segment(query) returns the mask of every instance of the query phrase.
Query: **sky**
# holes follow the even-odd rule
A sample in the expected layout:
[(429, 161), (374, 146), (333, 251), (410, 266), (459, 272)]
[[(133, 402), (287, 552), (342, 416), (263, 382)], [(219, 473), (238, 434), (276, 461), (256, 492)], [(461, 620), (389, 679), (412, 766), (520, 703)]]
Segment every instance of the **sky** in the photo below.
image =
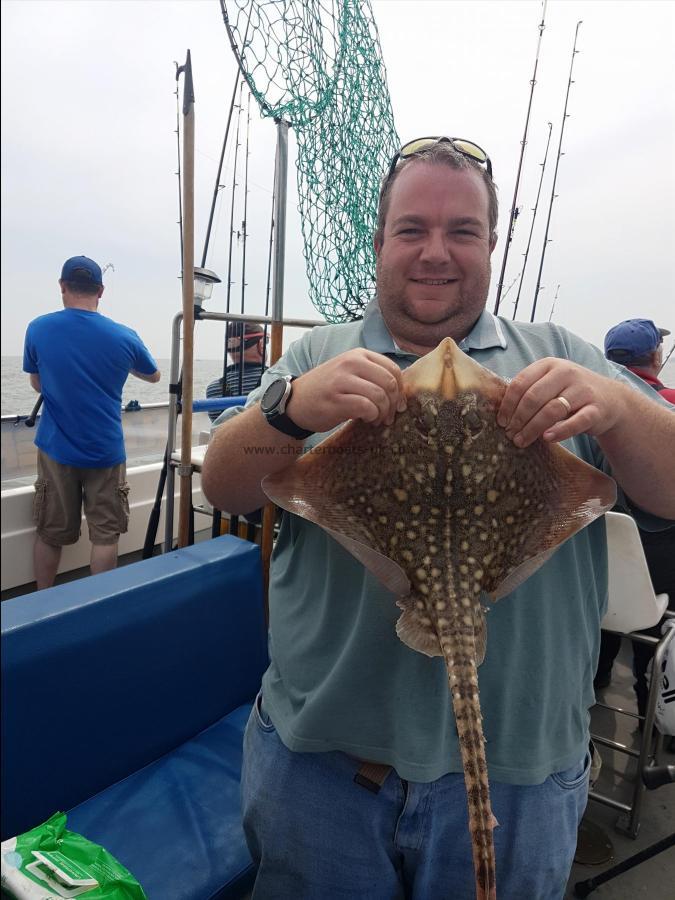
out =
[[(181, 308), (175, 65), (191, 50), (195, 90), (195, 258), (201, 257), (236, 66), (216, 0), (2, 0), (2, 355), (20, 355), (26, 326), (34, 317), (61, 307), (57, 281), (65, 258), (82, 253), (107, 266), (101, 311), (137, 330), (157, 358), (169, 357), (172, 318)], [(521, 207), (509, 253), (500, 312), (512, 316), (551, 122), (552, 136), (517, 318), (529, 319), (548, 214), (576, 24), (581, 20), (545, 259), (536, 318), (552, 319), (600, 346), (606, 329), (624, 318), (646, 317), (675, 332), (675, 4), (666, 0), (548, 0), (517, 206)], [(373, 0), (397, 131), (403, 141), (434, 133), (472, 139), (489, 152), (500, 197), (500, 239), (493, 255), (493, 284), (487, 305), (493, 308), (527, 113), (543, 8), (540, 0)], [(246, 312), (260, 315), (264, 309), (275, 140), (275, 126), (250, 103)], [(309, 301), (291, 164), (286, 255), (285, 316), (319, 319)], [(227, 268), (233, 153), (227, 150), (207, 266), (224, 278)], [(196, 358), (222, 359), (223, 326), (198, 322), (195, 335)], [(241, 292), (241, 244), (234, 241), (232, 303), (238, 309)], [(226, 286), (216, 287), (208, 309), (225, 311)], [(243, 94), (240, 143), (245, 148), (248, 100)]]

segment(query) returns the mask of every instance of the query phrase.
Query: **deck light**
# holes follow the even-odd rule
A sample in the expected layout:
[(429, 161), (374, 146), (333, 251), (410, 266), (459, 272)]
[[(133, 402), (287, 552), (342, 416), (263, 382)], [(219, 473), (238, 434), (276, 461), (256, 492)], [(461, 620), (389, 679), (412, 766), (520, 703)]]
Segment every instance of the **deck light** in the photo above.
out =
[(209, 300), (211, 296), (214, 284), (221, 282), (221, 279), (212, 271), (204, 268), (194, 267), (194, 306), (201, 308), (203, 302)]

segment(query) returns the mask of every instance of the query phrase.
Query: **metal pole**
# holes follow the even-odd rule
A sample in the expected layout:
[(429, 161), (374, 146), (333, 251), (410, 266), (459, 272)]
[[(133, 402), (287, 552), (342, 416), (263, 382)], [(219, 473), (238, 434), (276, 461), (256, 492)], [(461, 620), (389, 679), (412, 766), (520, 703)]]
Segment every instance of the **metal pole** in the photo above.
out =
[(548, 154), (552, 131), (552, 123), (548, 122), (549, 129), (544, 160), (541, 165), (542, 169), (535, 203), (533, 210), (533, 216), (522, 269), (519, 286), (515, 302), (512, 319), (515, 321), (521, 292), (532, 239), (535, 225), (539, 201), (545, 172), (545, 168)]
[(555, 190), (560, 159), (563, 154), (561, 149), (562, 145), (565, 123), (567, 116), (567, 107), (571, 85), (573, 84), (572, 75), (575, 55), (579, 52), (576, 48), (579, 27), (582, 23), (581, 19), (576, 26), (571, 62), (560, 133), (559, 143), (550, 201), (539, 269), (530, 319), (530, 322), (534, 322), (538, 297), (540, 286), (551, 218), (553, 203), (556, 196)]
[[(270, 359), (272, 366), (282, 354), (285, 256), (286, 220), (288, 162), (288, 135), (289, 123), (283, 120), (277, 120), (277, 142), (275, 192), (276, 200), (274, 219), (275, 231), (271, 338)], [(275, 506), (271, 502), (264, 507), (261, 545), (267, 614), (267, 590), (269, 582), (269, 569), (273, 543), (273, 532), (275, 516)]]
[(273, 266), (272, 329), (271, 362), (275, 363), (281, 354), (281, 343), (283, 312), (285, 260), (287, 188), (288, 158), (288, 133), (289, 123), (279, 119), (277, 123), (277, 155), (275, 193), (276, 197), (276, 205), (274, 218), (276, 231)]
[(543, 1), (542, 19), (539, 25), (539, 33), (533, 75), (530, 83), (531, 87), (523, 136), (521, 143), (521, 149), (511, 209), (501, 270), (498, 285), (494, 312), (495, 316), (499, 309), (507, 260), (512, 238), (514, 223), (517, 213), (517, 199), (529, 124), (538, 65), (541, 42), (545, 25), (546, 0)]
[(184, 118), (184, 145), (183, 149), (184, 177), (183, 206), (184, 210), (183, 231), (183, 269), (182, 273), (183, 325), (182, 408), (181, 464), (178, 472), (180, 479), (180, 497), (178, 547), (186, 547), (189, 541), (189, 519), (192, 512), (192, 412), (193, 388), (194, 294), (194, 155), (195, 133), (194, 98), (190, 53), (188, 49), (185, 74), (183, 114)]

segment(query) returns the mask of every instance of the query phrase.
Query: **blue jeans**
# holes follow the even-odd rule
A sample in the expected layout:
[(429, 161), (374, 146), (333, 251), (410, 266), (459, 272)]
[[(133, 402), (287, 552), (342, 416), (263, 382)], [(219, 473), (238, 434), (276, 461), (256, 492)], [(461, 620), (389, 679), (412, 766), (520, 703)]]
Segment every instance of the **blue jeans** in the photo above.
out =
[[(475, 900), (475, 889), (463, 774), (450, 774), (432, 783), (405, 782), (392, 770), (377, 795), (353, 782), (361, 763), (341, 752), (295, 753), (285, 748), (258, 697), (245, 732), (242, 789), (245, 833), (251, 854), (259, 867), (252, 900), (404, 900)], [(500, 824), (494, 831), (498, 899), (503, 900), (562, 900), (576, 849), (577, 829), (587, 803), (589, 756), (575, 768), (549, 776), (542, 785), (520, 786), (490, 782), (492, 809)]]

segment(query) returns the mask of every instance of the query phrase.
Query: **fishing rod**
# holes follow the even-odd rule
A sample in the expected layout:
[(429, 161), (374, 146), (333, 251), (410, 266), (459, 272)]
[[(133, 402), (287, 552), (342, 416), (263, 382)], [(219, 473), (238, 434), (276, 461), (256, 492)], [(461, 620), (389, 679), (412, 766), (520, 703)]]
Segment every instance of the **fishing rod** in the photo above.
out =
[[(240, 84), (236, 131), (235, 136), (235, 146), (233, 166), (233, 174), (230, 215), (227, 278), (226, 313), (230, 312), (232, 277), (232, 261), (234, 234), (234, 213), (237, 185), (238, 187), (237, 176), (238, 154), (240, 143), (240, 131), (242, 104), (242, 97), (244, 84), (242, 80)], [(240, 333), (242, 338), (240, 342), (240, 364), (243, 360), (243, 336), (245, 330), (243, 324), (239, 333), (237, 325), (233, 330), (228, 324), (226, 328), (223, 368), (223, 393), (225, 389), (227, 368), (227, 349), (230, 335)]]
[(32, 427), (35, 425), (36, 419), (43, 402), (43, 397), (42, 393), (40, 393), (34, 406), (31, 412), (28, 417), (24, 421), (24, 425), (27, 427)]
[(530, 82), (531, 87), (524, 129), (512, 203), (507, 231), (507, 236), (497, 290), (494, 314), (498, 314), (507, 260), (517, 213), (517, 198), (527, 138), (529, 123), (537, 72), (541, 42), (545, 26), (544, 22), (547, 0), (543, 1), (542, 20), (538, 27), (539, 31), (533, 75)]
[(566, 120), (568, 116), (567, 109), (571, 85), (574, 83), (572, 76), (573, 68), (576, 54), (580, 52), (576, 50), (576, 46), (579, 28), (582, 23), (581, 19), (576, 26), (575, 35), (571, 59), (569, 77), (568, 81), (561, 125), (557, 157), (553, 180), (546, 227), (545, 232), (539, 269), (531, 313), (530, 322), (534, 322), (539, 291), (545, 256), (548, 240), (548, 236), (554, 200), (556, 196), (555, 191), (556, 184), (560, 159), (563, 154), (561, 150)]
[[(174, 61), (176, 68), (175, 78), (176, 82), (175, 92), (177, 108), (176, 114), (177, 160), (178, 195), (181, 277), (183, 281), (185, 272), (184, 261), (183, 226), (183, 191), (181, 161), (181, 111), (179, 85), (180, 74), (186, 73), (186, 83), (184, 89), (184, 101), (188, 102), (188, 93), (187, 76), (189, 67), (190, 91), (192, 90), (190, 51), (183, 66)], [(152, 556), (159, 524), (162, 500), (167, 482), (170, 459), (170, 447), (167, 441), (155, 498), (148, 521), (142, 554), (142, 559), (147, 559)], [(169, 384), (169, 417), (176, 417), (181, 404), (183, 375), (182, 377), (182, 366), (175, 384)], [(173, 476), (168, 489), (173, 492)], [(189, 280), (194, 284), (193, 277)]]
[[(220, 182), (233, 111), (235, 107), (235, 100), (241, 71), (238, 65), (237, 67), (235, 79), (221, 151), (218, 169), (215, 181), (213, 195), (205, 240), (202, 254), (201, 267), (205, 268), (216, 204), (219, 191), (224, 187)], [(246, 28), (243, 45), (245, 46), (254, 4), (251, 2)], [(226, 15), (224, 6), (221, 1), (221, 11)]]
[(553, 314), (558, 296), (559, 291), (560, 287), (560, 283), (559, 282), (556, 289), (556, 293), (554, 297), (548, 321), (552, 321)]
[(178, 540), (178, 548), (187, 546), (193, 537), (192, 514), (192, 466), (191, 462), (192, 434), (194, 319), (194, 232), (195, 106), (190, 50), (188, 50), (185, 67), (183, 102), (183, 265), (182, 289), (183, 309), (183, 340), (181, 446), (180, 465), (177, 470), (180, 480), (180, 494)]
[(518, 279), (519, 275), (520, 277), (520, 272), (518, 272), (518, 273), (514, 278), (507, 288), (504, 292), (501, 300), (505, 300), (508, 295)]
[(544, 176), (547, 159), (552, 131), (552, 123), (548, 122), (549, 129), (544, 160), (541, 164), (541, 172), (535, 204), (533, 208), (533, 216), (526, 249), (524, 259), (520, 282), (515, 302), (512, 319), (515, 320), (523, 284), (523, 281), (533, 235), (538, 207)]
[(675, 349), (675, 343), (674, 343), (665, 359), (659, 369), (659, 373), (661, 372), (670, 358), (673, 353)]
[(178, 198), (179, 218), (178, 222), (180, 247), (181, 273), (183, 270), (183, 235), (182, 194), (181, 167), (180, 128), (180, 100), (178, 82), (183, 69), (178, 62), (174, 61), (176, 69), (176, 88), (175, 92), (176, 100), (176, 127), (175, 132), (177, 139), (177, 169), (176, 173), (178, 181)]
[(239, 76), (241, 71), (237, 68), (232, 96), (229, 109), (218, 169), (216, 177), (207, 228), (201, 261), (201, 267), (205, 269), (213, 222), (218, 195), (220, 190), (226, 186), (220, 182), (233, 111), (235, 107), (235, 102), (236, 92), (239, 85)]
[[(240, 309), (242, 316), (245, 312), (246, 265), (247, 226), (248, 186), (249, 159), (250, 155), (249, 145), (251, 116), (250, 109), (251, 95), (249, 90), (248, 94), (244, 176), (244, 193), (243, 218), (241, 227), (242, 243), (241, 295), (241, 302)], [(240, 342), (240, 361), (238, 377), (238, 394), (243, 395), (244, 356), (245, 348), (245, 327)]]
[[(277, 158), (275, 154), (274, 174), (273, 179), (272, 206), (270, 224), (268, 259), (267, 276), (265, 298), (265, 317), (269, 317), (269, 308), (271, 292), (271, 283), (275, 219), (276, 186), (277, 174)], [(264, 328), (264, 333), (265, 347), (267, 347), (267, 341), (268, 327), (266, 322)], [(263, 372), (267, 366), (267, 354), (263, 360)]]

